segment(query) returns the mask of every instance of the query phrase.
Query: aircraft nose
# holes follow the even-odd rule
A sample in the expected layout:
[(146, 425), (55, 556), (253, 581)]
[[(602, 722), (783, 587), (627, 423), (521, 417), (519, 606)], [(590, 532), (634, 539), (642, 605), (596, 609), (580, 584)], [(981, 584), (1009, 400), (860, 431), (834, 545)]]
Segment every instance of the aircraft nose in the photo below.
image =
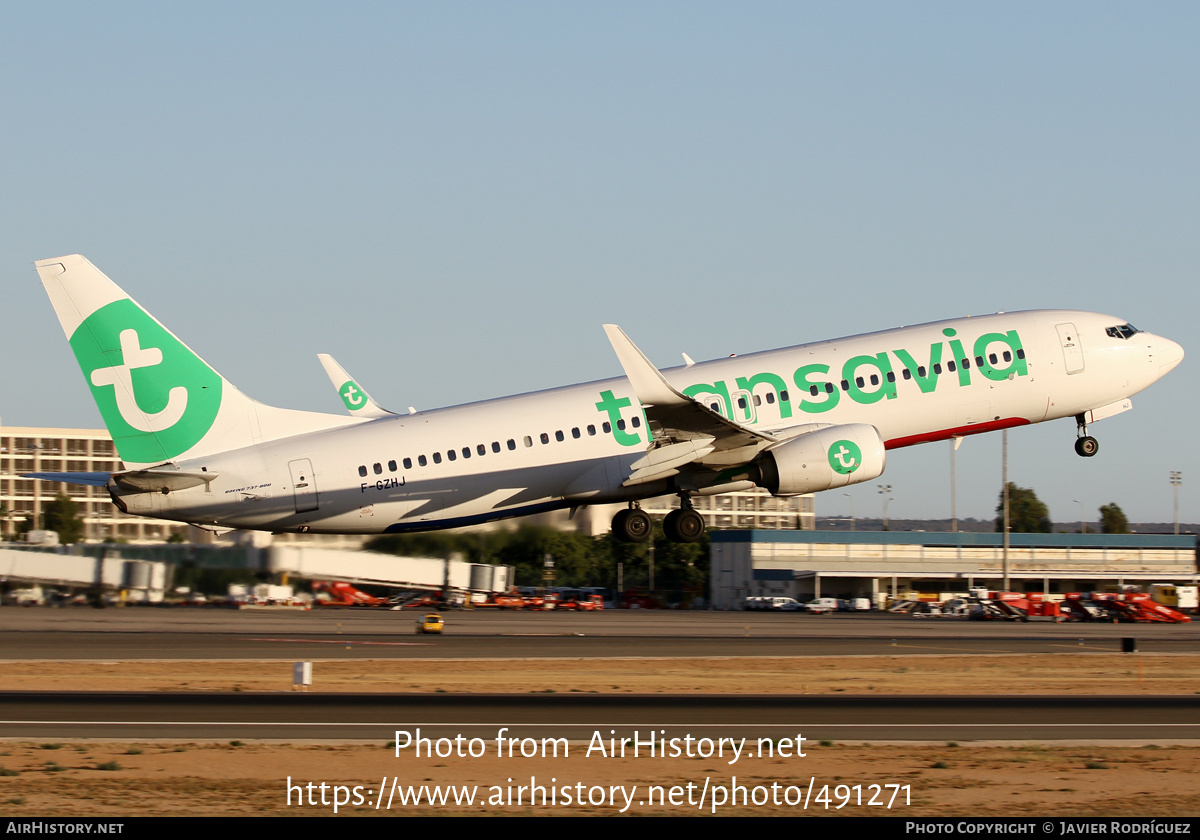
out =
[(1183, 349), (1178, 343), (1158, 336), (1151, 346), (1151, 360), (1158, 365), (1160, 370), (1160, 376), (1164, 375), (1175, 368), (1182, 360), (1185, 354)]

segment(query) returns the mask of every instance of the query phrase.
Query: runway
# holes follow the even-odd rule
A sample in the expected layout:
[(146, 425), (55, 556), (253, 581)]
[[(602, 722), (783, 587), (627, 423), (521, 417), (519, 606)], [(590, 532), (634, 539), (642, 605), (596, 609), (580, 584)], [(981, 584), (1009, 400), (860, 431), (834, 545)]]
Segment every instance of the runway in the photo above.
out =
[(589, 739), (597, 732), (620, 741), (658, 731), (668, 737), (796, 738), (875, 741), (986, 740), (1131, 740), (1149, 743), (1197, 738), (1200, 725), (1200, 697), (895, 696), (883, 697), (672, 695), (636, 696), (482, 695), (83, 693), (0, 692), (0, 737), (143, 739), (275, 739), (291, 741), (322, 739), (392, 741), (399, 730), (434, 739), (461, 736), (490, 739), (506, 728), (506, 737)]

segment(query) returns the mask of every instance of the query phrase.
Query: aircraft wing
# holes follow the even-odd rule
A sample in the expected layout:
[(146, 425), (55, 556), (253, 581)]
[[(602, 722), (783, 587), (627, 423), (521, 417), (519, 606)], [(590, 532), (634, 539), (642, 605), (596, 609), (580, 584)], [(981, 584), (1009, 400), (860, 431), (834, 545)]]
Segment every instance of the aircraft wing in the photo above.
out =
[(675, 389), (617, 325), (604, 325), (605, 331), (645, 412), (653, 439), (644, 457), (632, 465), (633, 472), (623, 484), (628, 485), (646, 483), (675, 475), (688, 465), (695, 464), (715, 469), (746, 463), (764, 448), (780, 442), (779, 438), (733, 421)]
[(377, 404), (329, 354), (318, 354), (318, 358), (342, 400), (347, 410), (352, 416), (371, 419), (393, 416), (394, 412), (388, 411)]

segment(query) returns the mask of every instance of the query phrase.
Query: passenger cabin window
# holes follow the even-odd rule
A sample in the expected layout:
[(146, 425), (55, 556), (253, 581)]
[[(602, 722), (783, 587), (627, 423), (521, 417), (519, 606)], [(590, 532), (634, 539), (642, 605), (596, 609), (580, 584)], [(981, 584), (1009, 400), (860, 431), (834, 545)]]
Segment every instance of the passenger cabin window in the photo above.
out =
[(373, 464), (373, 472), (378, 475), (383, 473), (382, 464), (378, 463)]
[[(455, 461), (457, 457), (455, 450), (451, 449), (447, 451), (447, 458), (451, 461)], [(435, 459), (436, 461), (436, 454)]]
[(581, 431), (577, 426), (572, 429), (572, 437), (575, 439), (579, 439), (581, 436)]
[(533, 441), (531, 436), (525, 436), (523, 440), (525, 447), (533, 447)]
[(433, 462), (436, 464), (440, 464), (442, 460), (442, 456), (438, 451), (433, 454)]
[(641, 424), (641, 418), (638, 416), (634, 416), (631, 421), (633, 428), (639, 428)]
[[(476, 450), (478, 455), (482, 456), (485, 455), (487, 450), (485, 445), (481, 443), (477, 445)], [(499, 451), (499, 446), (497, 442), (493, 444), (495, 451)]]
[(773, 392), (768, 392), (766, 395), (766, 401), (768, 405), (773, 405), (775, 402), (775, 396)]
[(541, 443), (545, 444), (549, 444), (549, 434), (544, 432), (540, 434), (540, 439)]
[(397, 472), (397, 462), (394, 460), (389, 460), (388, 465), (389, 471), (393, 472)]
[(418, 457), (418, 464), (423, 467), (427, 465), (428, 461), (426, 456), (423, 454)]
[(464, 459), (470, 458), (472, 453), (470, 446), (466, 447), (463, 447), (461, 451)]
[[(501, 453), (501, 444), (497, 441), (493, 441), (491, 446), (493, 453)], [(510, 444), (512, 443), (510, 440)]]
[(366, 465), (359, 465), (358, 470), (360, 477), (366, 477), (368, 473)]
[(603, 433), (607, 434), (611, 433), (611, 425), (608, 421), (604, 421), (602, 425)]
[(595, 436), (597, 432), (596, 427), (592, 424), (587, 425), (587, 431), (589, 436)]
[(564, 442), (565, 436), (562, 430), (556, 430), (555, 435), (555, 439), (559, 442)]
[(407, 457), (403, 459), (403, 463), (404, 469), (408, 470), (412, 468), (412, 462), (411, 458)]

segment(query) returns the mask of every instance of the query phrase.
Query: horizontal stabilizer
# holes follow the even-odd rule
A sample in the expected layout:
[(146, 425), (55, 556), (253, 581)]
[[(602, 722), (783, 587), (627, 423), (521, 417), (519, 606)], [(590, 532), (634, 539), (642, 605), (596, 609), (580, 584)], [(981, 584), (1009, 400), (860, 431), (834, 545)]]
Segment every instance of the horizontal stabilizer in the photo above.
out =
[(147, 492), (164, 492), (177, 491), (207, 484), (218, 477), (219, 473), (207, 471), (185, 471), (165, 469), (143, 469), (112, 474), (113, 478), (120, 487), (124, 489)]
[(111, 474), (107, 472), (45, 472), (37, 473), (20, 474), (22, 478), (29, 478), (66, 483), (66, 484), (102, 487), (108, 483)]

